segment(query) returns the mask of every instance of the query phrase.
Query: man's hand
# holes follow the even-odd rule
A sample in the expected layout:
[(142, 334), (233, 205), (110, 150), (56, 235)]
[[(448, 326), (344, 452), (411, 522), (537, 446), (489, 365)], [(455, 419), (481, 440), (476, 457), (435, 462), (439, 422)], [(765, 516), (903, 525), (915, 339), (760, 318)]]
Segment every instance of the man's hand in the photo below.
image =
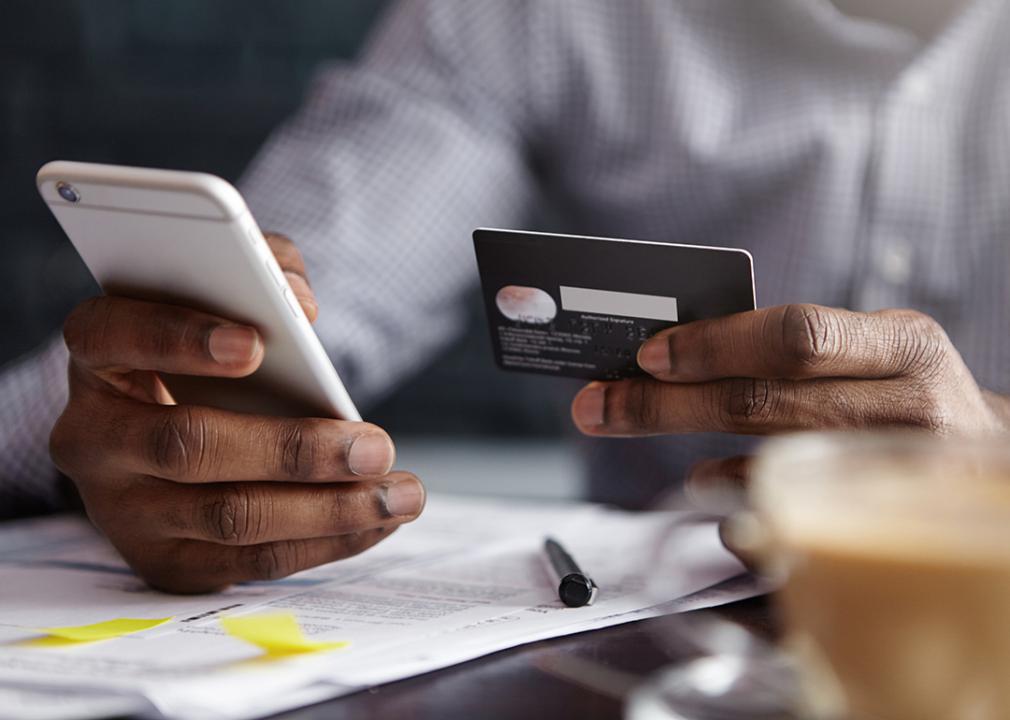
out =
[[(1005, 400), (981, 390), (939, 324), (918, 312), (893, 310), (867, 314), (810, 305), (789, 305), (687, 324), (659, 333), (641, 347), (637, 361), (653, 377), (609, 383), (591, 383), (576, 396), (571, 411), (580, 430), (591, 435), (632, 436), (707, 431), (762, 435), (797, 430), (906, 426), (946, 434), (1006, 431)], [(747, 463), (738, 458), (724, 463), (708, 463), (695, 470), (701, 476), (743, 477)]]
[[(293, 419), (245, 415), (210, 408), (172, 404), (158, 372), (238, 378), (255, 372), (263, 357), (263, 345), (256, 329), (185, 308), (105, 296), (81, 303), (66, 320), (65, 337), (71, 355), (69, 403), (51, 434), (51, 453), (58, 467), (75, 482), (92, 521), (103, 531), (135, 570), (154, 587), (175, 592), (205, 592), (243, 581), (272, 579), (364, 551), (422, 512), (425, 496), (423, 487), (413, 475), (389, 472), (394, 462), (394, 448), (386, 432), (370, 424), (321, 419)], [(318, 311), (298, 251), (285, 237), (267, 236), (310, 320)]]

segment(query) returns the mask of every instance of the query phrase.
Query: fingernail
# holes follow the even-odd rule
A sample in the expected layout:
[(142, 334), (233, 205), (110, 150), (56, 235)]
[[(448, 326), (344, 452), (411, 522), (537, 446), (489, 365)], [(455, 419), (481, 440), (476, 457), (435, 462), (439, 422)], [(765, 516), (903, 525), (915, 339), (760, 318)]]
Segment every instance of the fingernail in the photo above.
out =
[(297, 298), (304, 312), (312, 319), (318, 315), (318, 304), (313, 299), (305, 297), (299, 296)]
[(260, 341), (258, 332), (253, 328), (245, 326), (232, 325), (230, 326), (219, 326), (212, 331), (208, 340), (208, 350), (214, 360), (220, 364), (227, 365), (244, 364), (252, 360), (258, 354)]
[(664, 336), (651, 339), (642, 345), (638, 353), (637, 361), (640, 367), (651, 375), (665, 374), (671, 370), (671, 361), (668, 337)]
[(602, 384), (594, 383), (589, 385), (577, 395), (573, 405), (573, 415), (577, 425), (586, 428), (595, 428), (603, 425), (605, 420), (605, 388)]
[(395, 459), (395, 449), (387, 436), (377, 433), (373, 433), (360, 436), (354, 440), (348, 454), (348, 466), (355, 475), (383, 475), (390, 471)]
[(391, 516), (413, 516), (419, 514), (423, 508), (425, 500), (425, 492), (421, 483), (413, 479), (398, 482), (384, 488), (385, 492), (384, 500), (386, 509)]

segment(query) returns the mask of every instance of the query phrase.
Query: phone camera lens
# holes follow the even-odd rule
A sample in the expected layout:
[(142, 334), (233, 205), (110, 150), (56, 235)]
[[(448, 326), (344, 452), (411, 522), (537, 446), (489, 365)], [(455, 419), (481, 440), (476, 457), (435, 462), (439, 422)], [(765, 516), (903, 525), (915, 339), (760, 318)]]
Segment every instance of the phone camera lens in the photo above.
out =
[(74, 187), (64, 182), (58, 182), (56, 188), (58, 193), (65, 201), (72, 203), (76, 203), (80, 201), (80, 195)]

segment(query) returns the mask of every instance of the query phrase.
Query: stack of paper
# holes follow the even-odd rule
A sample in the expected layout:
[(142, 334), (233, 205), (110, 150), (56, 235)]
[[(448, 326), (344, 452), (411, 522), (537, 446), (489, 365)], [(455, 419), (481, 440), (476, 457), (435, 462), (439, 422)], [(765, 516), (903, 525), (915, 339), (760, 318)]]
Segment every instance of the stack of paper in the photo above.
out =
[[(631, 514), (585, 504), (533, 505), (443, 497), (431, 497), (423, 517), (364, 555), (274, 582), (243, 585), (213, 596), (181, 597), (155, 593), (134, 577), (110, 547), (81, 519), (68, 517), (16, 523), (0, 529), (0, 718), (51, 720), (133, 713), (154, 717), (226, 720), (256, 717), (454, 664), (516, 645), (684, 609), (708, 606), (746, 595), (699, 592), (743, 572), (740, 564), (722, 548), (713, 525), (698, 526), (684, 536), (683, 568), (654, 568), (655, 549), (672, 520), (668, 514)], [(564, 608), (543, 564), (542, 541), (547, 533), (558, 538), (601, 587), (598, 601), (588, 608)], [(670, 597), (658, 597), (646, 587), (649, 576), (660, 570), (677, 581), (664, 583)]]

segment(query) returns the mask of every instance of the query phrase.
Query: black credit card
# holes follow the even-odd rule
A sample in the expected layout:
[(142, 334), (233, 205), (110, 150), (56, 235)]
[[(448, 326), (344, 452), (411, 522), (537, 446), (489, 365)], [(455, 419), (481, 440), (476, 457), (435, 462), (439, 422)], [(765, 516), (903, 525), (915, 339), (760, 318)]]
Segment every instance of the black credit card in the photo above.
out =
[(492, 344), (497, 363), (503, 369), (586, 379), (613, 380), (644, 374), (636, 364), (637, 350), (647, 338), (673, 325), (756, 309), (752, 257), (746, 250), (479, 228), (473, 236)]

